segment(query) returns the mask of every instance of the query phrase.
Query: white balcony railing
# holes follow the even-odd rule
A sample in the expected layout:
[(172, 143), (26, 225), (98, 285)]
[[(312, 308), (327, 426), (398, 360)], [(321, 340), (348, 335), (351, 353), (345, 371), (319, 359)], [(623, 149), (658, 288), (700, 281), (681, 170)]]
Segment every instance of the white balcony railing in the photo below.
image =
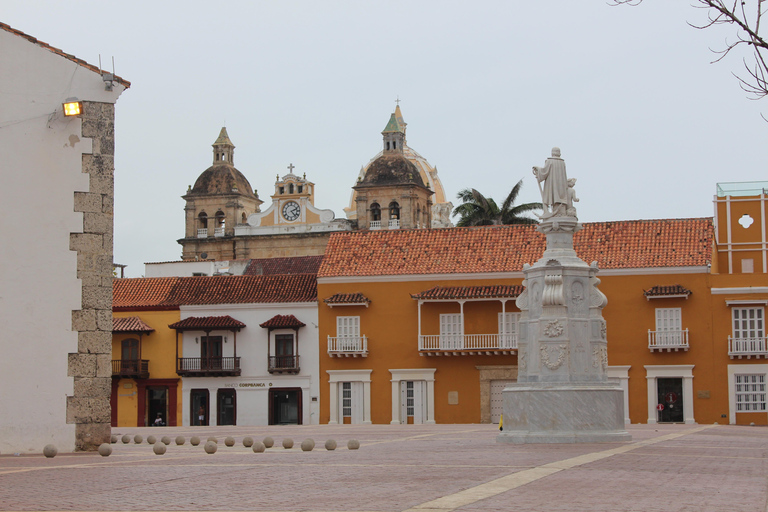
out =
[(214, 231), (214, 236), (217, 237), (221, 237), (225, 236), (225, 228), (223, 227), (216, 227)]
[(373, 230), (377, 230), (381, 229), (381, 220), (374, 220), (370, 222), (370, 229)]
[(732, 359), (737, 356), (740, 360), (743, 357), (749, 358), (754, 357), (758, 358), (761, 357), (768, 358), (768, 340), (766, 337), (744, 338), (734, 338), (729, 335), (729, 355)]
[(367, 345), (367, 336), (351, 337), (332, 337), (328, 336), (328, 354), (332, 356), (336, 355), (339, 356), (356, 357), (358, 356), (367, 357), (368, 352)]
[(516, 334), (465, 334), (463, 335), (423, 335), (419, 336), (419, 350), (436, 352), (443, 351), (465, 351), (469, 352), (474, 351), (508, 351), (517, 350), (517, 338)]
[(398, 219), (390, 219), (388, 222), (388, 228), (391, 229), (399, 229), (400, 227), (400, 220)]
[(207, 228), (199, 228), (197, 231), (197, 238), (207, 238), (208, 234), (208, 232)]
[(675, 351), (682, 350), (687, 351), (689, 347), (688, 334), (688, 329), (683, 330), (667, 331), (648, 331), (648, 338), (649, 348), (652, 352), (656, 350), (663, 351)]

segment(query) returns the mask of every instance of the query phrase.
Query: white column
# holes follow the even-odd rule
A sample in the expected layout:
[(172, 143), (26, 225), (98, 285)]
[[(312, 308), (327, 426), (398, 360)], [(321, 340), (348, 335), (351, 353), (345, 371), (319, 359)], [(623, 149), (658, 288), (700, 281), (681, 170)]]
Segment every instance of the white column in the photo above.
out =
[(683, 379), (684, 418), (685, 424), (696, 424), (693, 408), (694, 403), (693, 396), (693, 384), (692, 386), (693, 375), (689, 376), (684, 376)]
[(648, 417), (647, 424), (657, 424), (657, 412), (656, 408), (658, 399), (657, 394), (657, 384), (655, 376), (647, 376), (647, 391), (648, 413)]
[(392, 394), (391, 398), (392, 406), (392, 417), (391, 424), (400, 424), (400, 389), (400, 380), (391, 379), (391, 384)]
[(329, 424), (338, 424), (338, 382), (332, 381), (329, 383), (330, 387), (330, 392), (329, 403), (330, 413)]
[(369, 425), (372, 423), (371, 418), (371, 384), (370, 379), (363, 381), (363, 424)]
[(426, 380), (427, 388), (427, 415), (426, 424), (435, 424), (434, 409), (434, 379)]

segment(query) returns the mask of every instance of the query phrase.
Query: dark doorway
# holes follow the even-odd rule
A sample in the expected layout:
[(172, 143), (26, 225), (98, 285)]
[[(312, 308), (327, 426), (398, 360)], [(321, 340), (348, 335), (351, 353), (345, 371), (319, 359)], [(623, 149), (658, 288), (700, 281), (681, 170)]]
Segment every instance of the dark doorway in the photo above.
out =
[(302, 411), (302, 392), (301, 388), (272, 388), (269, 393), (269, 405), (270, 409), (269, 420), (270, 425), (302, 424), (301, 409)]
[(236, 391), (232, 388), (226, 388), (217, 390), (217, 408), (218, 412), (217, 423), (219, 425), (236, 425)]
[(209, 426), (209, 389), (192, 389), (190, 392), (190, 425), (197, 426)]
[(145, 425), (150, 426), (164, 426), (168, 424), (169, 415), (168, 414), (168, 386), (147, 386), (146, 391), (146, 408)]
[(223, 353), (222, 348), (222, 336), (203, 336), (201, 339), (201, 369), (210, 370), (222, 369), (222, 357)]
[(659, 417), (658, 421), (661, 423), (684, 423), (683, 400), (683, 391), (682, 378), (657, 378), (658, 400), (657, 404), (661, 404), (663, 408), (659, 413)]

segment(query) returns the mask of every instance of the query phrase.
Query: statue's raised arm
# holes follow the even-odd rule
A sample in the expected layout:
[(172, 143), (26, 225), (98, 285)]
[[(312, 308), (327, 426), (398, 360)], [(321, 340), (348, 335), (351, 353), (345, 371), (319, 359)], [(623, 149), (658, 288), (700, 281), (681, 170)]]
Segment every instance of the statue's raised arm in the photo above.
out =
[(543, 167), (533, 167), (533, 173), (538, 182), (542, 198), (542, 203), (544, 207), (544, 212), (541, 218), (567, 216), (569, 203), (568, 181), (564, 159), (560, 158), (561, 153), (559, 148), (556, 147), (552, 149), (552, 156), (546, 160)]

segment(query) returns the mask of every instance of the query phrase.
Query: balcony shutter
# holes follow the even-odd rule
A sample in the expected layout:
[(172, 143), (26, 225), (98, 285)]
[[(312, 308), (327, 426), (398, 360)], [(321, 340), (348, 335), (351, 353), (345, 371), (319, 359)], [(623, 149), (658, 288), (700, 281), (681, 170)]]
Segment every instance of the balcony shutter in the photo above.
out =
[(345, 316), (343, 317), (337, 317), (337, 337), (352, 337), (356, 338), (360, 336), (360, 316)]
[(655, 312), (656, 316), (656, 332), (682, 331), (681, 314), (681, 308), (657, 308)]

